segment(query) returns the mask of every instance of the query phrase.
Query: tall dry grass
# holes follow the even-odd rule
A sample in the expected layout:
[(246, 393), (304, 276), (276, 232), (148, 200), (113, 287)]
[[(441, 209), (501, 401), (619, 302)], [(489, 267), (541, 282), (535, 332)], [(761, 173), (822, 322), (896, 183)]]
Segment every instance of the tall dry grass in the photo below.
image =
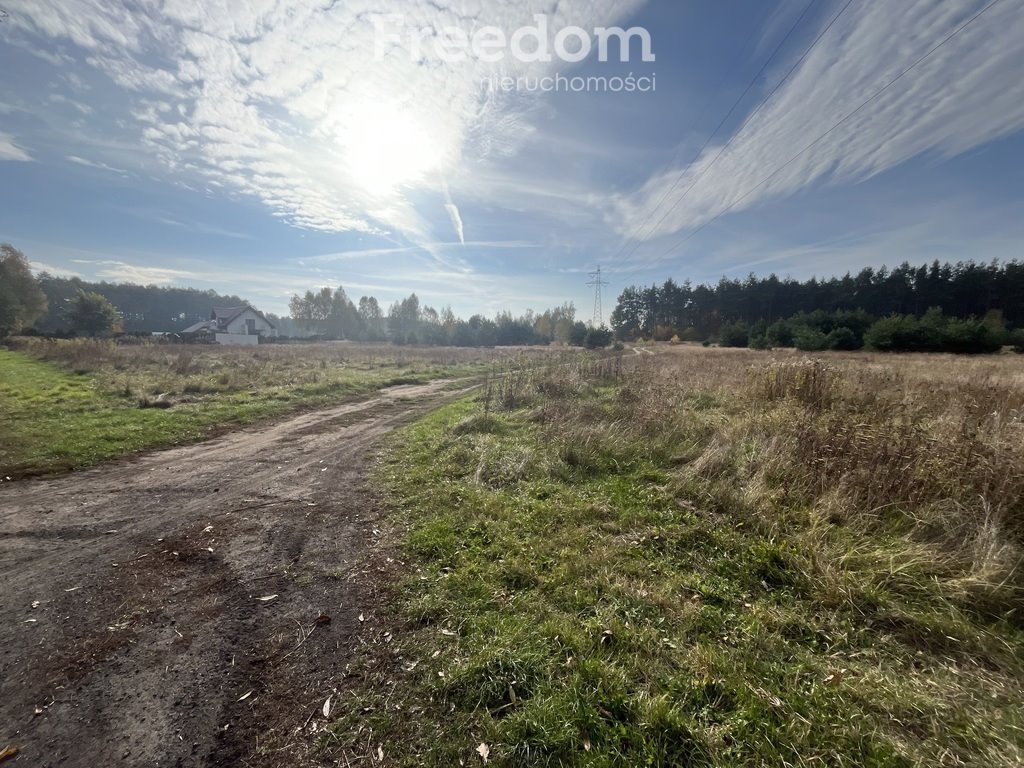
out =
[(519, 355), (527, 359), (542, 359), (550, 353), (545, 349), (474, 349), (447, 347), (408, 347), (380, 344), (329, 342), (302, 344), (269, 344), (256, 347), (168, 344), (143, 341), (127, 344), (106, 340), (79, 339), (67, 340), (20, 337), (9, 340), (8, 347), (75, 372), (96, 375), (116, 389), (143, 396), (167, 393), (197, 396), (206, 393), (228, 393), (275, 386), (293, 388), (322, 385), (347, 371), (418, 370), (468, 368), (512, 359)]
[[(937, 595), (992, 618), (1024, 619), (1024, 361), (1015, 355), (978, 360), (938, 355), (835, 354), (813, 359), (791, 352), (769, 353), (689, 347), (622, 359), (616, 371), (573, 364), (536, 370), (514, 384), (515, 396), (497, 402), (509, 408), (529, 403), (561, 465), (585, 474), (645, 460), (674, 468), (672, 482), (677, 493), (699, 507), (783, 537), (796, 536), (821, 553), (818, 576), (842, 593), (852, 567), (886, 570), (904, 589)], [(861, 541), (886, 541), (885, 547), (851, 550), (848, 535), (865, 536)], [(582, 395), (597, 386), (615, 391), (613, 397), (596, 400)]]

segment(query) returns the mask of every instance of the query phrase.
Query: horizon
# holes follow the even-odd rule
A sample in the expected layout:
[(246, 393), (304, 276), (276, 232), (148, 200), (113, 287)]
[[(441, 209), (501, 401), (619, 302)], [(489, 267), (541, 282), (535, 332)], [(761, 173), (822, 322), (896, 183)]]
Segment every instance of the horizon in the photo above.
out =
[[(1021, 259), (1013, 258), (1005, 260), (965, 259), (956, 262), (942, 261), (938, 259), (917, 263), (903, 262), (896, 264), (866, 264), (857, 269), (850, 269), (840, 274), (812, 274), (805, 278), (796, 278), (789, 274), (779, 275), (774, 272), (757, 273), (751, 272), (744, 276), (727, 277), (723, 275), (719, 279), (699, 282), (671, 275), (649, 283), (623, 285), (621, 291), (616, 296), (604, 295), (604, 305), (610, 308), (604, 312), (609, 327), (613, 327), (610, 317), (623, 292), (635, 289), (660, 288), (670, 282), (680, 286), (689, 284), (693, 288), (700, 286), (713, 288), (723, 280), (743, 282), (746, 277), (753, 276), (761, 280), (776, 278), (782, 283), (806, 284), (815, 279), (819, 284), (851, 278), (870, 269), (876, 275), (883, 270), (890, 271), (907, 266), (915, 270), (936, 265), (954, 267), (959, 264), (985, 266), (996, 264), (1001, 267), (1010, 264), (1024, 263)], [(288, 306), (283, 314), (261, 307), (258, 303), (237, 292), (183, 284), (162, 284), (104, 280), (90, 281), (78, 276), (55, 275), (39, 268), (35, 273), (37, 277), (47, 274), (51, 277), (82, 280), (86, 285), (107, 285), (204, 291), (213, 290), (219, 299), (238, 298), (243, 304), (281, 319), (293, 319)], [(519, 318), (530, 312), (541, 314), (560, 305), (550, 306), (527, 306), (519, 311), (508, 308), (500, 308), (489, 314), (474, 312), (466, 314), (454, 313), (462, 320), (476, 315), (491, 318), (507, 312)], [(391, 302), (383, 302), (379, 305), (385, 310), (415, 294), (423, 305), (439, 311), (449, 307), (431, 302), (429, 295), (421, 295), (416, 291), (410, 291)], [(306, 290), (316, 292), (319, 288), (343, 289), (350, 300), (357, 303), (360, 298), (378, 298), (371, 294), (353, 295), (343, 285), (335, 286), (312, 286)], [(588, 305), (581, 306), (572, 303), (578, 318), (589, 321)], [(299, 291), (292, 295), (301, 298), (307, 291)], [(211, 304), (211, 309), (224, 306)]]
[[(1024, 152), (1023, 16), (1013, 3), (916, 1), (897, 8), (881, 2), (743, 2), (727, 7), (644, 2), (565, 3), (546, 19), (551, 61), (515, 61), (515, 30), (529, 30), (545, 6), (484, 3), (468, 18), (427, 3), (384, 3), (374, 21), (401, 10), (382, 32), (352, 8), (208, 10), (199, 15), (176, 3), (148, 16), (137, 6), (97, 8), (79, 0), (55, 8), (30, 0), (7, 0), (0, 28), (0, 64), (14, 76), (0, 102), (0, 239), (24, 251), (35, 269), (86, 280), (194, 287), (238, 294), (266, 311), (285, 316), (290, 295), (327, 285), (392, 303), (413, 292), (462, 316), (539, 310), (571, 300), (586, 316), (593, 299), (587, 275), (600, 264), (606, 280), (604, 321), (624, 287), (690, 278), (695, 284), (772, 273), (799, 279), (905, 262), (1016, 259), (1024, 230), (1024, 192), (1014, 178)], [(489, 91), (483, 79), (500, 75), (534, 79), (656, 78), (654, 91)], [(475, 34), (455, 62), (435, 35), (420, 46), (413, 31), (427, 25), (437, 33), (495, 28), (505, 36), (502, 61), (490, 64)], [(650, 58), (639, 35), (601, 55), (600, 28), (648, 31)], [(572, 27), (590, 55), (574, 63), (573, 38), (557, 36)]]

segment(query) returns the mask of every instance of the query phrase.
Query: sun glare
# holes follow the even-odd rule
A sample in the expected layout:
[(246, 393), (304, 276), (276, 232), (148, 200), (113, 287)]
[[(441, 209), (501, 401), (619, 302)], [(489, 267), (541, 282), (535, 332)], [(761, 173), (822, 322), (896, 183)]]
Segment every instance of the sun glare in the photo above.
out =
[(385, 196), (400, 187), (413, 185), (420, 181), (430, 172), (440, 167), (442, 158), (438, 142), (422, 120), (410, 110), (388, 102), (376, 103), (364, 102), (346, 109), (345, 124), (342, 130), (346, 164), (352, 179), (372, 195)]

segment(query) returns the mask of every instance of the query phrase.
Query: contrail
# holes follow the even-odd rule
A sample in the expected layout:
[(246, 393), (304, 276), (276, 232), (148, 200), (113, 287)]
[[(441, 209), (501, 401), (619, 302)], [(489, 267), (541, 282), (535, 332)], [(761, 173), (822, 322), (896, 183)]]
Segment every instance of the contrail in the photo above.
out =
[(464, 227), (460, 212), (452, 198), (445, 178), (442, 176), (441, 180), (445, 201), (444, 206), (449, 215), (453, 226), (459, 238), (461, 244), (465, 245)]

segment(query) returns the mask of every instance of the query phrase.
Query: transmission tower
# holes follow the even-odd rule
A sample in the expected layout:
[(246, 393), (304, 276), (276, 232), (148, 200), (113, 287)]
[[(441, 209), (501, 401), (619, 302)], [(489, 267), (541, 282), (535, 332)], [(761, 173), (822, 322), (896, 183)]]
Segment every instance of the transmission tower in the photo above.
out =
[(592, 327), (597, 328), (603, 325), (602, 298), (602, 287), (609, 283), (602, 279), (601, 267), (599, 265), (594, 272), (589, 273), (591, 280), (587, 282), (587, 286), (594, 286), (594, 304), (593, 317), (591, 323)]

